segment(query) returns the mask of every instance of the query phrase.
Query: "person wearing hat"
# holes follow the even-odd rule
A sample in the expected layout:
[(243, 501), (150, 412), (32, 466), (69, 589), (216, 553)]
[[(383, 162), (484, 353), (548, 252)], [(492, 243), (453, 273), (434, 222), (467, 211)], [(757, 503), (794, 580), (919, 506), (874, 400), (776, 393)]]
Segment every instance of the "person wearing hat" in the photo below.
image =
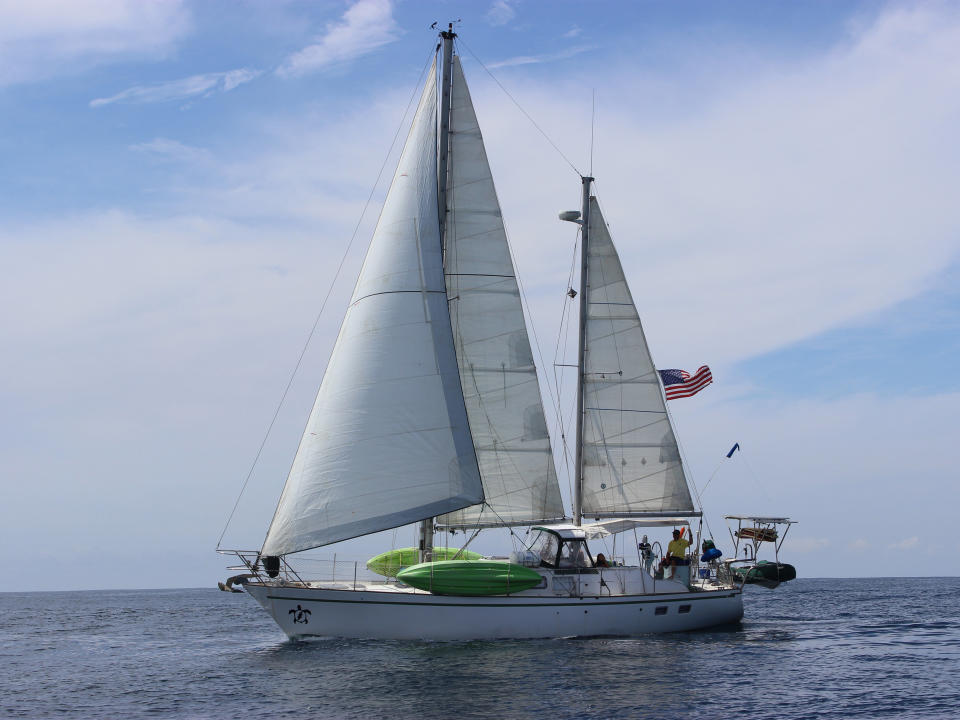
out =
[(673, 539), (668, 545), (667, 552), (660, 565), (660, 570), (669, 565), (687, 565), (686, 551), (691, 545), (690, 541), (682, 537), (683, 531), (675, 529), (673, 532)]

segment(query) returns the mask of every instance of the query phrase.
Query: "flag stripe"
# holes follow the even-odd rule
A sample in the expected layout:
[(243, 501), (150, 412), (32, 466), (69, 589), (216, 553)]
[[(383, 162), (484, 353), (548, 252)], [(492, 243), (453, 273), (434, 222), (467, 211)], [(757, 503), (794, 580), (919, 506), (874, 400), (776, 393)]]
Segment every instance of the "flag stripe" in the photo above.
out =
[(707, 375), (683, 385), (671, 387), (667, 389), (667, 399), (692, 396), (701, 390), (707, 385), (712, 383), (712, 377)]
[[(685, 371), (677, 370), (660, 371), (661, 377), (664, 383), (665, 395), (668, 400), (692, 396), (700, 391), (707, 385), (712, 383), (712, 374), (708, 366), (704, 365), (699, 368), (695, 374), (691, 375)], [(678, 375), (683, 378), (682, 382), (677, 380)]]

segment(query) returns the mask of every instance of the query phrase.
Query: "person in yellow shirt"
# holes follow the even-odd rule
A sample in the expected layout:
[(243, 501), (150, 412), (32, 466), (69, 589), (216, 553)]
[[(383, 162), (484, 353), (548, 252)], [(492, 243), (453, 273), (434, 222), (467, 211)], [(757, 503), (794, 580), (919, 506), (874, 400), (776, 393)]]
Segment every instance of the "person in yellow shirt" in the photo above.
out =
[(683, 537), (683, 531), (674, 529), (673, 534), (673, 539), (668, 545), (667, 552), (660, 564), (660, 572), (665, 566), (674, 565), (685, 565), (689, 562), (686, 557), (686, 550), (693, 544), (688, 540)]

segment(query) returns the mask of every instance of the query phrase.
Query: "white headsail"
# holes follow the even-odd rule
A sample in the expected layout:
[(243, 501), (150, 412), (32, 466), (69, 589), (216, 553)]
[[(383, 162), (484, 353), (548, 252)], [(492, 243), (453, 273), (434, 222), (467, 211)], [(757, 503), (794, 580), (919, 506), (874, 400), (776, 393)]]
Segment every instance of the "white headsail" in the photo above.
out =
[(537, 523), (562, 518), (564, 514), (533, 357), (522, 310), (517, 280), (481, 133), (458, 57), (453, 57), (446, 234), (444, 240), (444, 262), (452, 325), (461, 383), (484, 488), (485, 502), (439, 519), (441, 525), (481, 527), (488, 525)]
[(590, 197), (586, 317), (583, 392), (583, 430), (582, 507), (584, 515), (607, 516), (648, 513), (690, 514), (694, 509), (660, 383), (620, 261), (596, 199)]
[(279, 555), (303, 550), (414, 522), (481, 502), (483, 491), (460, 386), (441, 260), (436, 181), (436, 67), (432, 68), (377, 227), (313, 409), (262, 550), (264, 555)]

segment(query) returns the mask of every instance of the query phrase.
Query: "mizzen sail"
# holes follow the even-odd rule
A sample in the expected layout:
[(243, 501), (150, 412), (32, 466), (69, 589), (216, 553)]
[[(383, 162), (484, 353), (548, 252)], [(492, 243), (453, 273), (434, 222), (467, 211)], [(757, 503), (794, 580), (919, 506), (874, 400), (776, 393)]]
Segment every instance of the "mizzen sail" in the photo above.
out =
[(436, 175), (436, 67), (432, 68), (386, 201), (313, 409), (262, 550), (264, 555), (283, 555), (406, 524), (482, 502), (483, 491), (461, 391), (441, 260)]
[(519, 289), (484, 144), (458, 56), (453, 59), (447, 200), (448, 210), (444, 243), (444, 264), (456, 353), (469, 421), (484, 488), (485, 503), (439, 518), (440, 525), (479, 527), (489, 525), (537, 523), (562, 518), (564, 514), (531, 347), (523, 315)]
[(658, 374), (651, 357), (637, 311), (627, 283), (620, 260), (595, 198), (591, 197), (588, 228), (586, 320), (583, 389), (583, 429), (582, 506), (584, 515), (605, 516), (648, 513), (690, 514), (694, 509), (679, 451), (667, 412)]

